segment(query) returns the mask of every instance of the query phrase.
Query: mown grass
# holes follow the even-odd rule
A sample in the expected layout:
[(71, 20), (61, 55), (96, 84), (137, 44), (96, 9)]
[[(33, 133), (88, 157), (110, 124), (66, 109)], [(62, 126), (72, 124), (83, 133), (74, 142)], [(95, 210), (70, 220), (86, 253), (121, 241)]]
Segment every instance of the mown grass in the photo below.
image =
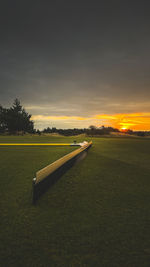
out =
[[(149, 192), (150, 184), (150, 167), (149, 163), (150, 139), (110, 138), (93, 138), (93, 146), (89, 151), (87, 157), (72, 168), (51, 188), (40, 199), (34, 207), (31, 202), (32, 188), (32, 180), (36, 171), (65, 154), (71, 151), (71, 147), (0, 147), (0, 189), (1, 199), (0, 208), (1, 216), (0, 220), (1, 226), (1, 266), (121, 266), (149, 266), (150, 258), (150, 196)], [(32, 138), (36, 142), (59, 142), (72, 142), (75, 138), (55, 137), (44, 137), (39, 137), (6, 137), (0, 137), (0, 142), (6, 140), (17, 140), (27, 142)]]

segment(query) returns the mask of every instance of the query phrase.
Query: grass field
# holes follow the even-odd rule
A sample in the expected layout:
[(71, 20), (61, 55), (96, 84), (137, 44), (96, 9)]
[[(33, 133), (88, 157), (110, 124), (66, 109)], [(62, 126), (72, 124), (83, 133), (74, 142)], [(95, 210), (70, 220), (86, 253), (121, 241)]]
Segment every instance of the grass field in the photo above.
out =
[[(74, 166), (52, 187), (41, 197), (35, 206), (31, 204), (32, 188), (32, 179), (35, 175), (36, 171), (76, 148), (69, 147), (0, 147), (0, 227), (1, 231), (0, 236), (0, 254), (1, 261), (0, 266), (38, 266), (36, 267), (59, 266), (75, 267), (82, 266), (109, 266), (134, 267), (150, 266), (150, 168), (150, 139), (134, 138), (92, 138), (93, 142), (93, 147), (89, 150), (88, 155), (85, 159)], [(71, 142), (75, 139), (82, 141), (82, 137), (75, 138), (69, 137), (44, 137), (46, 136), (34, 137), (29, 136), (23, 137), (10, 136), (4, 137), (0, 136), (0, 143), (5, 142)]]

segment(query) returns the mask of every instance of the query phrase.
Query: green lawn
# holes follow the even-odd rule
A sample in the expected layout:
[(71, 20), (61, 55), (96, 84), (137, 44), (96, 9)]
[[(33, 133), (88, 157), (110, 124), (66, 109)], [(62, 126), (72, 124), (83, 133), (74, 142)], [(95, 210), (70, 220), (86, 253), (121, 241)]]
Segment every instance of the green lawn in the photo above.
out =
[[(137, 267), (150, 266), (150, 161), (150, 139), (135, 138), (92, 138), (93, 142), (93, 147), (88, 151), (88, 156), (73, 167), (52, 187), (40, 198), (36, 205), (32, 205), (32, 179), (35, 175), (36, 171), (76, 148), (68, 147), (0, 147), (0, 235), (0, 245), (1, 261), (0, 266), (33, 266), (50, 267), (57, 266), (76, 267), (80, 266)], [(33, 137), (29, 136), (23, 137), (4, 137), (0, 136), (0, 142), (70, 142), (79, 138), (71, 137)], [(84, 139), (80, 137), (79, 140), (85, 140)]]

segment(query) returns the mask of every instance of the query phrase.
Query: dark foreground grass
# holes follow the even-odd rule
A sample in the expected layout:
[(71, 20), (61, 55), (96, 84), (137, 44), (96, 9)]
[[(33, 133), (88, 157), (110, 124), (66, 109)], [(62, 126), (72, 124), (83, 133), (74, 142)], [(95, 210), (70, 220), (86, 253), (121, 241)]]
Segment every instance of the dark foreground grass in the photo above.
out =
[[(36, 171), (68, 152), (73, 148), (65, 147), (0, 147), (0, 187), (1, 201), (0, 208), (1, 216), (0, 220), (1, 226), (1, 235), (0, 239), (1, 245), (1, 266), (121, 266), (149, 266), (150, 260), (150, 196), (149, 192), (150, 184), (150, 158), (149, 154), (150, 148), (150, 139), (95, 138), (93, 141), (94, 145), (89, 151), (87, 157), (72, 168), (51, 188), (41, 197), (36, 206), (31, 205), (32, 179)], [(68, 142), (68, 138), (54, 137), (57, 141)], [(48, 137), (41, 137), (45, 142), (50, 141)], [(25, 141), (29, 141), (27, 136)], [(69, 138), (70, 141), (74, 140)]]

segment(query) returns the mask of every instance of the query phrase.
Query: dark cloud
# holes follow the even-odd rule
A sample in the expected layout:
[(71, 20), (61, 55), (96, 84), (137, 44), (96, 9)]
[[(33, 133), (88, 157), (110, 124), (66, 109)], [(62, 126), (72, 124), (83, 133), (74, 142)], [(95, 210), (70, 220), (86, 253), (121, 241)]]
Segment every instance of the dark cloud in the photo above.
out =
[(2, 1), (0, 10), (0, 32), (1, 36), (0, 49), (0, 103), (3, 105), (9, 105), (15, 97), (20, 98), (24, 105), (31, 108), (32, 113), (37, 114), (44, 114), (49, 112), (54, 115), (82, 115), (104, 113), (108, 114), (115, 112), (139, 112), (139, 110), (148, 111), (149, 107), (148, 102), (150, 95), (150, 78), (149, 74), (150, 64), (150, 28), (149, 5), (149, 1), (100, 1), (97, 5), (91, 2), (77, 4), (77, 2), (53, 1), (17, 1)]

